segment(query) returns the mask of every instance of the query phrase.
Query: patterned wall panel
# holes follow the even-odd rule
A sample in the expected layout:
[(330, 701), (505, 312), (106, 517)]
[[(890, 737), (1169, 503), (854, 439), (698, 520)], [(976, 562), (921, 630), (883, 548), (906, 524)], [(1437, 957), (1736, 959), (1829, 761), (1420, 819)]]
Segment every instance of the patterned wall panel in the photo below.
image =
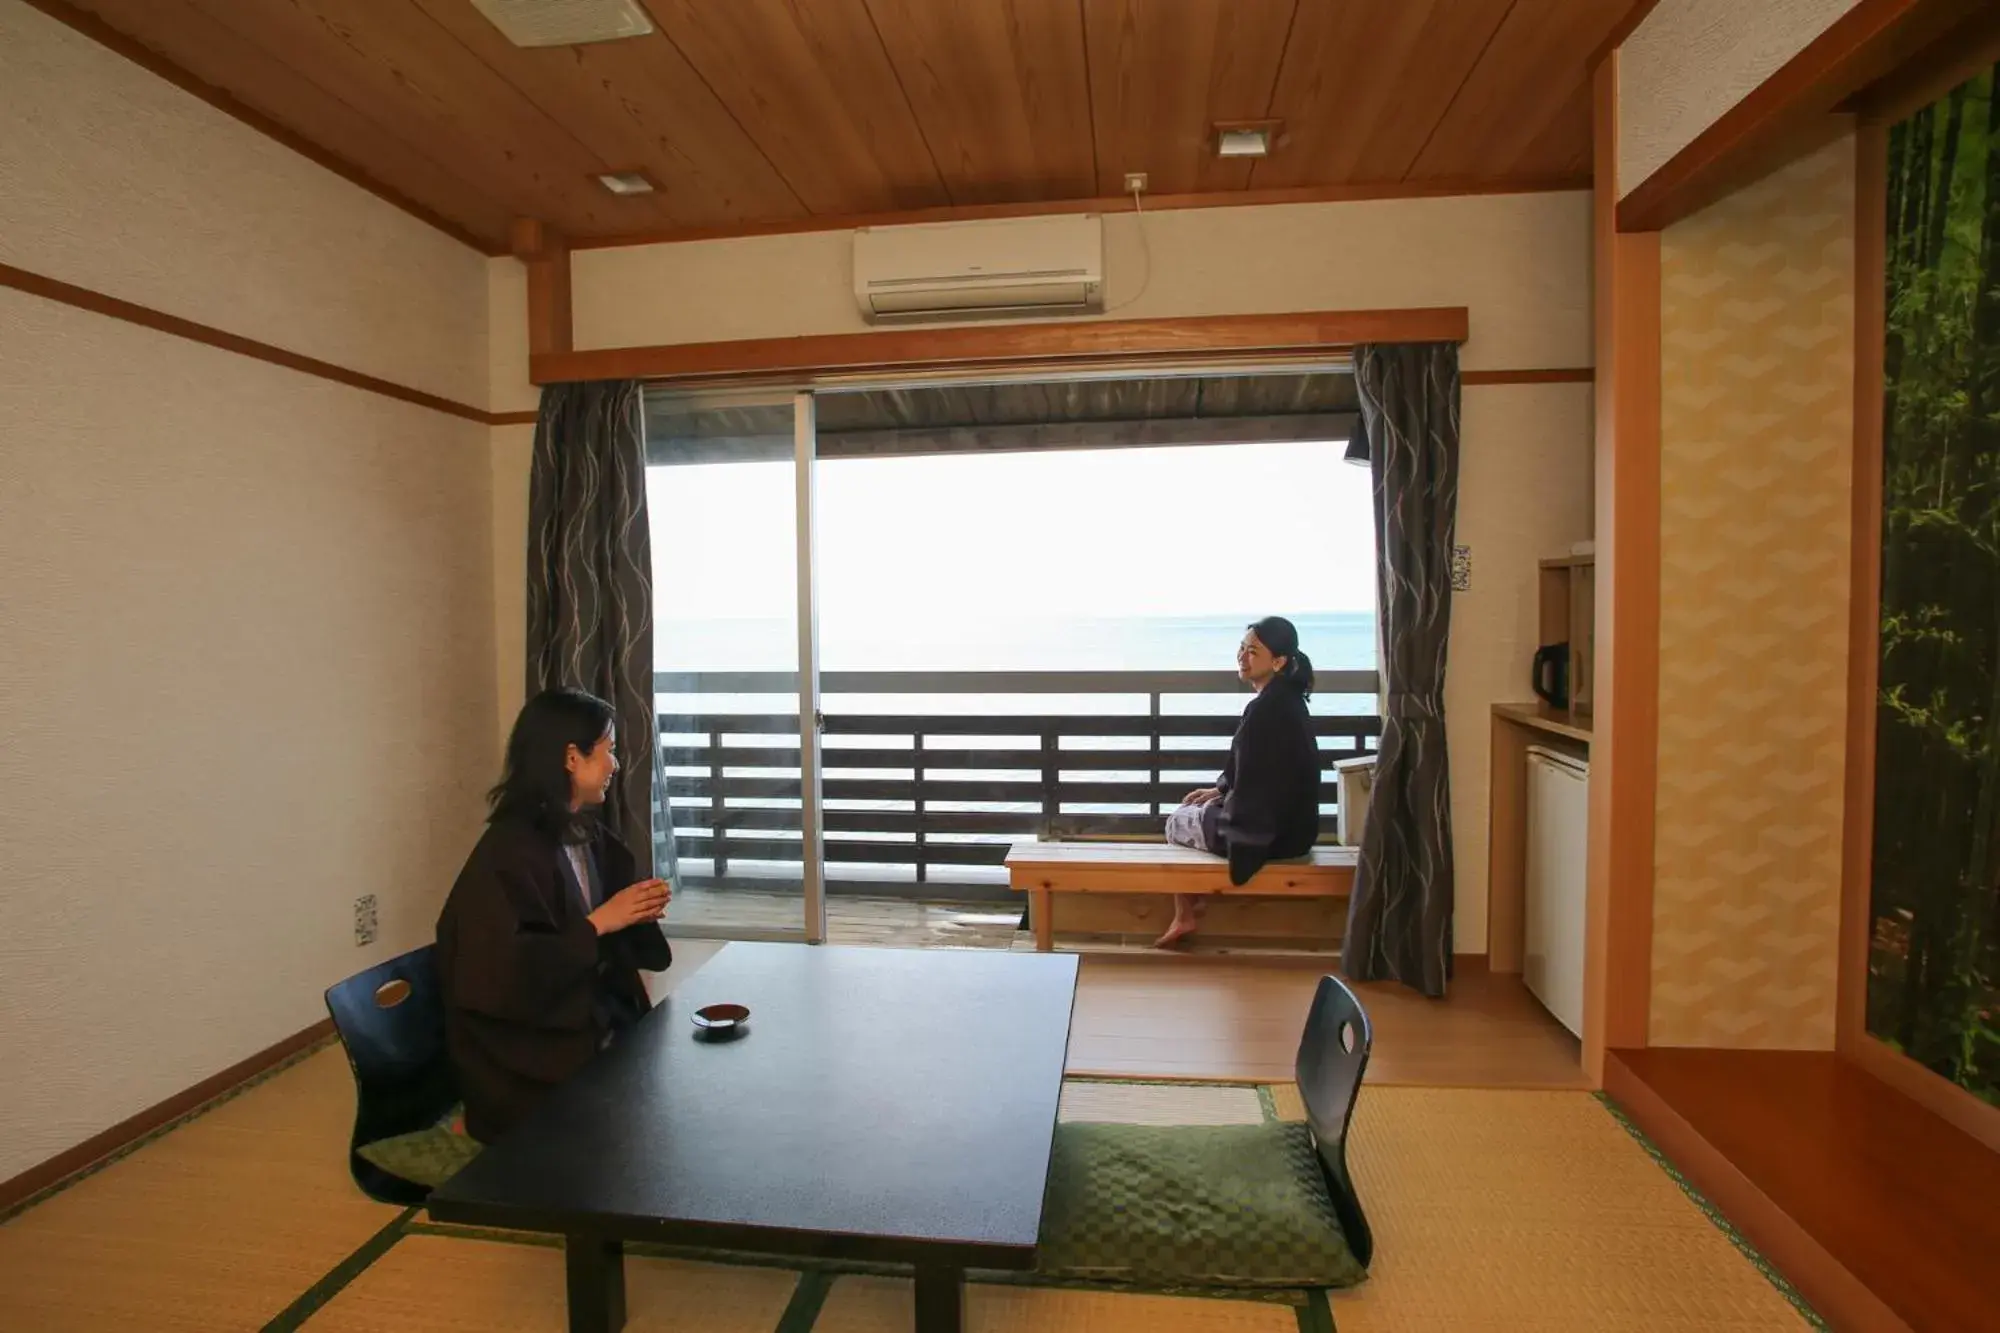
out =
[(1667, 230), (1662, 240), (1662, 396), (1660, 714), (1651, 1030), (1654, 1045), (1829, 1049), (1833, 1041), (1843, 804), (1852, 438), (1854, 150), (1847, 139)]

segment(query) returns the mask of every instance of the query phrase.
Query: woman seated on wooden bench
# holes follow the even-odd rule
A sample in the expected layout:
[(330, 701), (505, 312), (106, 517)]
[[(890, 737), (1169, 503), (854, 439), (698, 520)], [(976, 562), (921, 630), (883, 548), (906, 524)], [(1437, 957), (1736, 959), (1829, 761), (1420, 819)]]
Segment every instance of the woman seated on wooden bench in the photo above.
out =
[(660, 878), (637, 879), (633, 854), (596, 817), (618, 768), (611, 704), (581, 691), (549, 690), (527, 701), (511, 731), (501, 783), (489, 794), (489, 822), (447, 898), (437, 926), (436, 958), (445, 999), (447, 1044), (465, 1107), (465, 1129), (474, 1139), (489, 1143), (520, 1119), (540, 1093), (566, 1080), (651, 1007), (639, 970), (663, 971), (672, 963), (670, 944), (658, 926), (672, 893)]
[[(1269, 860), (1307, 855), (1318, 837), (1320, 761), (1307, 710), (1314, 677), (1309, 657), (1300, 650), (1296, 627), (1283, 617), (1268, 617), (1250, 626), (1237, 651), (1237, 674), (1256, 691), (1232, 739), (1229, 757), (1215, 787), (1192, 791), (1166, 821), (1166, 839), (1171, 843), (1228, 857), (1231, 884), (1244, 886)], [(1197, 929), (1204, 901), (1199, 895), (1175, 894), (1175, 917), (1155, 946), (1165, 948), (1180, 941)]]

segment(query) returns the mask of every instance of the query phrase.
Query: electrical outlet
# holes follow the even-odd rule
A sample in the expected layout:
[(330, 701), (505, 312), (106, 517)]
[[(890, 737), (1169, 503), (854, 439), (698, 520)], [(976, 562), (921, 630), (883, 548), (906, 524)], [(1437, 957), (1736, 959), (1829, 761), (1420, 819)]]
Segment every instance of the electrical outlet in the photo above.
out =
[(1453, 591), (1462, 592), (1469, 590), (1472, 565), (1471, 548), (1467, 545), (1454, 545), (1452, 550), (1451, 585)]
[(1125, 194), (1140, 194), (1146, 192), (1149, 188), (1149, 177), (1147, 172), (1128, 172), (1125, 176)]
[(356, 946), (366, 946), (375, 942), (378, 930), (377, 899), (373, 893), (356, 898), (354, 905), (354, 939)]

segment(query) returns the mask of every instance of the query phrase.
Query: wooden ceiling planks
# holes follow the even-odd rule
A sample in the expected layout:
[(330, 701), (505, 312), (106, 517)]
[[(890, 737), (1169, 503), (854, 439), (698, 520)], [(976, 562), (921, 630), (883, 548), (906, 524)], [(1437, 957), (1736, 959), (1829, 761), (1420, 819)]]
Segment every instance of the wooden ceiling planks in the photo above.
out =
[(1147, 172), (1150, 192), (1163, 196), (1248, 188), (1252, 160), (1217, 158), (1211, 136), (1214, 123), (1264, 119), (1299, 0), (1180, 0), (1168, 7), (1151, 0), (1085, 0), (1084, 12), (1098, 195), (1122, 195), (1126, 172)]
[(907, 210), (941, 206), (951, 199), (863, 0), (816, 0), (808, 6), (784, 0), (652, 0), (651, 11), (664, 34), (700, 71), (807, 209), (816, 214)]
[(432, 154), (487, 188), (516, 215), (542, 218), (566, 233), (582, 233), (621, 222), (619, 211), (606, 207), (612, 198), (590, 176), (616, 166), (599, 158), (407, 0), (192, 0), (209, 17), (233, 27), (280, 64), (308, 74), (351, 106), (368, 108), (406, 138), (420, 137)]
[[(511, 218), (534, 217), (577, 241), (760, 229), (925, 210), (1062, 203), (1121, 195), (1127, 171), (1147, 172), (1153, 197), (1362, 188), (1540, 188), (1588, 175), (1587, 58), (1635, 10), (1634, 0), (1029, 0), (645, 0), (658, 30), (641, 38), (554, 49), (515, 48), (465, 0), (30, 0), (91, 34), (89, 15), (141, 46), (215, 102), (296, 143), (419, 214), (502, 254)], [(1215, 122), (1282, 119), (1274, 155), (1253, 164), (1214, 156)], [(593, 179), (602, 171), (641, 169), (658, 187), (652, 195), (613, 197)]]
[(1300, 187), (1326, 180), (1403, 181), (1505, 16), (1513, 0), (1408, 0), (1388, 5), (1357, 0), (1322, 0), (1301, 5), (1268, 114), (1284, 119), (1286, 140), (1279, 151), (1257, 165), (1251, 181), (1254, 188)]
[(673, 42), (656, 32), (638, 39), (565, 48), (524, 49), (513, 45), (465, 0), (408, 0), (532, 103), (550, 121), (563, 125), (593, 158), (617, 170), (642, 170), (657, 187), (654, 194), (621, 197), (606, 195), (579, 161), (574, 174), (621, 231), (676, 225), (706, 226), (804, 216), (809, 210)]
[(1592, 170), (1592, 90), (1588, 80), (1577, 88), (1563, 108), (1554, 115), (1524, 151), (1522, 161), (1533, 164), (1532, 171), (1523, 173), (1529, 178), (1574, 179), (1588, 180)]
[(869, 0), (868, 8), (955, 205), (1089, 197), (1096, 192), (1097, 170), (1091, 135), (1090, 95), (1080, 0), (981, 0), (977, 3), (938, 3), (934, 0)]
[[(1630, 0), (1566, 0), (1560, 5), (1521, 3), (1510, 8), (1479, 63), (1471, 70), (1414, 167), (1414, 175), (1431, 177), (1562, 174), (1564, 164), (1588, 156), (1588, 115), (1577, 116), (1592, 54), (1631, 8)], [(1553, 125), (1568, 133), (1568, 139), (1547, 142), (1543, 136)]]
[(315, 77), (287, 67), (228, 24), (220, 22), (185, 0), (78, 0), (75, 6), (200, 84), (280, 126), (353, 168), (394, 198), (445, 219), (470, 238), (489, 246), (504, 240), (513, 211), (485, 185), (475, 185), (420, 144), (404, 140), (393, 125), (327, 91)]

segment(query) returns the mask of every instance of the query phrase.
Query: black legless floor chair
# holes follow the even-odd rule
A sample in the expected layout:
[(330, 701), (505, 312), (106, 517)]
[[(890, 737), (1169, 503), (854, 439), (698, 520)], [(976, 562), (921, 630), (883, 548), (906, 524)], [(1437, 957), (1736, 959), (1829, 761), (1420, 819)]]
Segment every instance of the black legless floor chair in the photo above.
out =
[(1338, 978), (1327, 974), (1318, 985), (1297, 1054), (1294, 1072), (1327, 1185), (1352, 1254), (1364, 1268), (1372, 1261), (1372, 1234), (1349, 1170), (1346, 1151), (1347, 1137), (1372, 1045), (1372, 1026), (1354, 991)]
[(365, 1160), (358, 1151), (364, 1145), (436, 1124), (458, 1102), (458, 1092), (446, 1049), (443, 999), (434, 961), (434, 946), (427, 945), (354, 975), (327, 990), (325, 1002), (349, 1060), (356, 1084), (356, 1115), (349, 1151), (349, 1168), (360, 1189), (379, 1201), (407, 1205), (423, 1202), (430, 1188), (397, 1176)]

